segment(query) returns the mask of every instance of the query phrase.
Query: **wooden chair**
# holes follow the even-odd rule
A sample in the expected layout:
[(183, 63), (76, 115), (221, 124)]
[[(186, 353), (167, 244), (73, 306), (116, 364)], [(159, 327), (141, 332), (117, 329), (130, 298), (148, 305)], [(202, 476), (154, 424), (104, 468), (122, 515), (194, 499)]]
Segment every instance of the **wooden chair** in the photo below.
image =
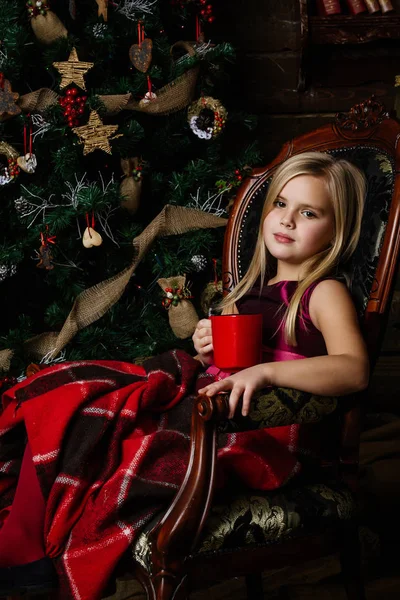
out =
[[(252, 492), (240, 499), (241, 513), (235, 516), (235, 502), (230, 496), (216, 506), (214, 500), (217, 425), (227, 417), (227, 394), (211, 398), (199, 396), (195, 403), (192, 417), (191, 456), (185, 480), (169, 509), (139, 537), (133, 549), (134, 571), (151, 600), (183, 600), (188, 598), (190, 590), (232, 577), (246, 576), (249, 600), (263, 599), (261, 572), (266, 569), (279, 568), (339, 552), (348, 600), (365, 599), (360, 568), (355, 502), (360, 422), (360, 397), (341, 418), (340, 452), (329, 468), (329, 480), (293, 484), (269, 493)], [(243, 275), (251, 257), (258, 223), (266, 191), (275, 168), (289, 156), (308, 150), (318, 150), (348, 159), (358, 165), (367, 174), (368, 188), (361, 238), (351, 265), (352, 292), (359, 312), (373, 367), (378, 353), (389, 305), (400, 244), (399, 226), (400, 216), (399, 140), (400, 125), (388, 116), (383, 107), (373, 98), (355, 107), (347, 114), (339, 114), (332, 123), (286, 143), (277, 157), (265, 168), (256, 170), (241, 186), (230, 216), (224, 247), (224, 272), (228, 287), (237, 283)], [(255, 499), (264, 507), (263, 524), (256, 527), (263, 537), (262, 542), (244, 534), (251, 524), (251, 504)], [(225, 534), (218, 526), (224, 518)]]

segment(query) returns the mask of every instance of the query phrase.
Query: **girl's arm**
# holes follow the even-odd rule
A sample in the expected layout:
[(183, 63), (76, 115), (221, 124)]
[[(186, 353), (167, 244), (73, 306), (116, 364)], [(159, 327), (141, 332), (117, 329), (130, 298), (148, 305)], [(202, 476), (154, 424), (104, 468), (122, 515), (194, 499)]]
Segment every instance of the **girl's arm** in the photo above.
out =
[(212, 395), (221, 391), (231, 390), (230, 398), (231, 418), (241, 397), (243, 396), (242, 414), (248, 414), (252, 394), (257, 390), (270, 385), (278, 387), (289, 387), (319, 395), (344, 395), (364, 389), (368, 384), (369, 368), (367, 352), (358, 325), (356, 312), (349, 293), (344, 285), (335, 280), (325, 280), (316, 286), (310, 299), (310, 317), (315, 326), (321, 331), (326, 344), (328, 355), (295, 360), (261, 364), (241, 371), (223, 380), (212, 384), (198, 391)]

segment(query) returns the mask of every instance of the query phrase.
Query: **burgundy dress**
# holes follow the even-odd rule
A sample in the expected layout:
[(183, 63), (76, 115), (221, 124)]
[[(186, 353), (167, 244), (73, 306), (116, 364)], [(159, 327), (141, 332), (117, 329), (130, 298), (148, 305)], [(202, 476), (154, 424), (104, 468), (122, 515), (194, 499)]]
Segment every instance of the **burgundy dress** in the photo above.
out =
[[(263, 362), (269, 362), (300, 359), (310, 357), (319, 356), (327, 354), (326, 346), (322, 334), (312, 323), (309, 312), (309, 304), (312, 293), (321, 280), (319, 279), (308, 287), (301, 301), (301, 314), (297, 319), (296, 335), (297, 345), (293, 346), (287, 344), (284, 338), (284, 329), (282, 323), (282, 318), (297, 287), (297, 281), (281, 281), (274, 284), (264, 286), (260, 296), (260, 288), (256, 285), (244, 296), (236, 302), (240, 314), (248, 314), (263, 313), (263, 334), (262, 338), (263, 346)], [(220, 370), (212, 365), (207, 371), (222, 379), (231, 374)]]

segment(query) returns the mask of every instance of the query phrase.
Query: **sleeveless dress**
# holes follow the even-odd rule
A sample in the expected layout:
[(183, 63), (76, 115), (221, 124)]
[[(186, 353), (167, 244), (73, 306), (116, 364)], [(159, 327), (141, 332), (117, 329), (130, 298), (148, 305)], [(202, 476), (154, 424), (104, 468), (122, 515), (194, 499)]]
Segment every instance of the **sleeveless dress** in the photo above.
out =
[[(282, 324), (282, 318), (293, 295), (298, 285), (298, 281), (281, 281), (274, 284), (264, 285), (260, 296), (260, 288), (257, 284), (244, 296), (238, 300), (236, 304), (240, 314), (248, 314), (263, 313), (262, 354), (263, 362), (270, 362), (292, 360), (324, 355), (328, 354), (322, 333), (312, 323), (309, 312), (309, 304), (312, 293), (321, 280), (321, 278), (309, 286), (303, 296), (301, 303), (301, 315), (297, 319), (296, 333), (297, 345), (293, 346), (287, 344), (284, 338), (284, 330)], [(206, 371), (219, 379), (227, 378), (231, 373), (218, 369), (215, 365), (211, 365)]]

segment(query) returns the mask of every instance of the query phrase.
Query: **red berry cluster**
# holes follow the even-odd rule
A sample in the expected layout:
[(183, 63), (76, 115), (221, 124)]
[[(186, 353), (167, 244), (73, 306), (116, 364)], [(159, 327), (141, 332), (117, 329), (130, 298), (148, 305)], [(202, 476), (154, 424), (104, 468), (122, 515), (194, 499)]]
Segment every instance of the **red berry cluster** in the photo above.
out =
[(162, 301), (162, 305), (165, 309), (169, 309), (171, 305), (177, 306), (181, 300), (188, 298), (193, 298), (188, 288), (179, 288), (175, 287), (171, 288), (169, 287), (164, 289), (165, 295)]
[(213, 9), (212, 5), (209, 0), (170, 0), (173, 6), (177, 6), (182, 9), (186, 6), (194, 2), (197, 11), (199, 9), (199, 13), (202, 20), (211, 23), (215, 20), (215, 16), (213, 14)]
[(47, 11), (49, 10), (49, 6), (47, 0), (28, 0), (26, 4), (27, 10), (28, 8), (28, 13), (29, 17), (35, 17), (39, 15), (46, 15)]
[(225, 125), (226, 121), (226, 120), (218, 111), (214, 111), (214, 119), (213, 134), (216, 135), (220, 134)]
[(215, 16), (213, 14), (213, 9), (212, 4), (206, 2), (209, 0), (198, 0), (200, 1), (200, 5), (204, 7), (200, 9), (200, 15), (203, 20), (208, 22), (211, 23), (215, 20)]
[(15, 178), (19, 175), (20, 171), (20, 168), (17, 163), (17, 159), (15, 158), (8, 158), (8, 169), (9, 175), (11, 178)]
[(60, 98), (59, 101), (60, 104), (64, 110), (64, 116), (68, 123), (69, 127), (74, 127), (79, 125), (79, 117), (83, 115), (85, 106), (87, 99), (86, 95), (79, 96), (78, 90), (75, 86), (71, 88), (67, 89), (65, 96)]
[(132, 175), (135, 181), (140, 181), (142, 178), (143, 172), (142, 174), (143, 168), (143, 167), (140, 163), (138, 166), (133, 168), (132, 171)]
[(238, 169), (236, 169), (235, 172), (235, 174), (237, 181), (241, 182), (243, 178), (240, 170)]

